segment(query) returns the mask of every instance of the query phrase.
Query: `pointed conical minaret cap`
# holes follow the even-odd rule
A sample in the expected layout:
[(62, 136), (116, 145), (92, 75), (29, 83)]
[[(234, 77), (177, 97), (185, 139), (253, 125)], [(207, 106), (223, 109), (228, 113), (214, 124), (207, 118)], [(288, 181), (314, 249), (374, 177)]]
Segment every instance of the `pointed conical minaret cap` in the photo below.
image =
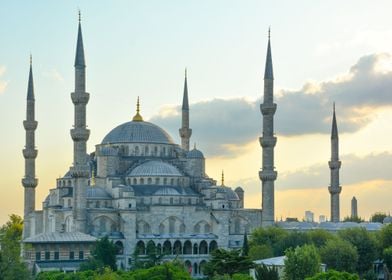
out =
[(269, 28), (268, 33), (268, 43), (267, 52), (266, 63), (265, 68), (264, 79), (274, 79), (273, 73), (272, 58), (271, 49), (270, 38), (271, 28)]
[(137, 99), (136, 113), (132, 120), (138, 122), (144, 121), (143, 120), (143, 119), (141, 115), (140, 114), (140, 105), (139, 96)]

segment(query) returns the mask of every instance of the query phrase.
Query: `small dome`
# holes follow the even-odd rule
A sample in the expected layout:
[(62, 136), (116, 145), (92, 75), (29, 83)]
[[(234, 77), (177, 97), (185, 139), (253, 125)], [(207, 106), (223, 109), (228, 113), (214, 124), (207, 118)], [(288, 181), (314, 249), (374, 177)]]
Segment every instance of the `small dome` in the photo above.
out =
[(237, 194), (229, 187), (223, 186), (217, 186), (217, 193), (224, 193), (225, 195), (225, 199), (230, 200), (239, 200), (239, 198)]
[(134, 168), (134, 169), (127, 175), (132, 177), (149, 176), (173, 176), (177, 177), (182, 176), (182, 175), (178, 169), (174, 166), (166, 162), (160, 161), (148, 161), (144, 163)]
[(170, 144), (174, 144), (174, 142), (168, 133), (156, 125), (148, 122), (140, 121), (132, 121), (121, 124), (109, 132), (104, 138), (100, 144), (121, 143), (149, 143)]
[(186, 157), (189, 158), (199, 158), (203, 159), (204, 157), (203, 153), (199, 150), (198, 150), (195, 148), (191, 150), (192, 151), (187, 152)]
[(238, 186), (234, 191), (237, 193), (238, 192), (243, 192), (245, 191), (241, 188), (243, 187)]
[(91, 186), (87, 188), (87, 193), (86, 191), (87, 198), (94, 199), (110, 199), (112, 198), (110, 194), (105, 190), (103, 188), (94, 186)]

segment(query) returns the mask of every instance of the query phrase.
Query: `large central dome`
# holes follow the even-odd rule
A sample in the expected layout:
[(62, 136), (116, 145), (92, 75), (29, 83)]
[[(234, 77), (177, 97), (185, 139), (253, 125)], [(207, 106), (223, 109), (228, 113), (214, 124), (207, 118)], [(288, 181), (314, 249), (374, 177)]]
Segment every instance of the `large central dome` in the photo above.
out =
[(148, 122), (140, 121), (132, 121), (121, 124), (109, 132), (103, 139), (101, 144), (122, 143), (149, 143), (170, 144), (174, 144), (173, 140), (168, 133), (156, 125)]

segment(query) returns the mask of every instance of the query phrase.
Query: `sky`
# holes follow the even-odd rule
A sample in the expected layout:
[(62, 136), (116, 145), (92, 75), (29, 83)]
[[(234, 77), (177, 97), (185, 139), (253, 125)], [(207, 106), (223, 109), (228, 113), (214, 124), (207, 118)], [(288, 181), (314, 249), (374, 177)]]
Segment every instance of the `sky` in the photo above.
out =
[(82, 26), (87, 68), (87, 91), (91, 93), (87, 109), (87, 121), (91, 134), (87, 145), (90, 153), (112, 128), (131, 119), (134, 114), (137, 96), (141, 97), (141, 112), (144, 118), (161, 126), (179, 143), (180, 110), (185, 68), (187, 68), (190, 106), (190, 125), (193, 130), (191, 142), (204, 152), (208, 176), (218, 179), (224, 169), (226, 186), (242, 186), (245, 191), (245, 207), (261, 208), (261, 184), (257, 175), (261, 165), (261, 148), (257, 142), (262, 130), (262, 120), (259, 108), (263, 93), (263, 76), (267, 44), (268, 27), (271, 27), (271, 40), (275, 82), (275, 100), (278, 107), (275, 117), (275, 130), (278, 140), (275, 150), (275, 162), (278, 178), (275, 184), (275, 218), (296, 217), (302, 219), (306, 210), (314, 211), (316, 217), (329, 214), (329, 169), (332, 105), (335, 101), (340, 140), (341, 174), (341, 218), (350, 215), (350, 202), (353, 195), (357, 198), (359, 215), (366, 219), (376, 211), (390, 213), (392, 193), (392, 34), (391, 1), (332, 0), (328, 1), (232, 1), (228, 0), (116, 1), (16, 1), (0, 2), (0, 126), (1, 136), (0, 179), (0, 224), (4, 223), (10, 213), (23, 214), (23, 188), (20, 183), (24, 173), (23, 149), (25, 134), (22, 124), (25, 117), (25, 104), (30, 53), (32, 54), (38, 128), (36, 132), (38, 185), (36, 191), (36, 207), (40, 209), (49, 189), (55, 187), (55, 179), (65, 174), (72, 163), (72, 141), (69, 134), (73, 121), (73, 106), (69, 95), (73, 90), (74, 74), (73, 69), (79, 8), (82, 14)]

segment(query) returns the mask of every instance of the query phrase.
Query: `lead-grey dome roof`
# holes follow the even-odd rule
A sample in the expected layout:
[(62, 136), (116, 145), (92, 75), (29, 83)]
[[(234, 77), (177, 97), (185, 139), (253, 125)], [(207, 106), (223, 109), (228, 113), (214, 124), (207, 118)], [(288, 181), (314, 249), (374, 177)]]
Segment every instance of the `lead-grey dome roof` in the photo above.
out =
[(148, 122), (140, 121), (131, 121), (122, 124), (113, 129), (106, 135), (102, 141), (102, 144), (119, 143), (149, 143), (170, 144), (174, 144), (174, 142), (170, 135), (162, 129), (156, 125)]
[(203, 159), (204, 157), (203, 153), (199, 150), (195, 148), (191, 150), (192, 151), (187, 152), (186, 157), (189, 158), (199, 158)]
[(103, 188), (94, 186), (89, 186), (91, 187), (87, 187), (87, 191), (86, 194), (88, 199), (110, 199), (112, 198), (110, 194), (105, 190)]
[(178, 169), (174, 166), (166, 162), (160, 161), (148, 161), (131, 170), (131, 172), (127, 175), (130, 176), (134, 177), (145, 176), (177, 176), (175, 177), (182, 176), (182, 175)]

